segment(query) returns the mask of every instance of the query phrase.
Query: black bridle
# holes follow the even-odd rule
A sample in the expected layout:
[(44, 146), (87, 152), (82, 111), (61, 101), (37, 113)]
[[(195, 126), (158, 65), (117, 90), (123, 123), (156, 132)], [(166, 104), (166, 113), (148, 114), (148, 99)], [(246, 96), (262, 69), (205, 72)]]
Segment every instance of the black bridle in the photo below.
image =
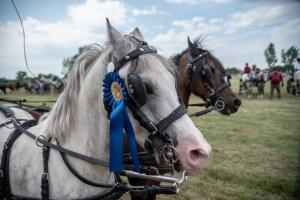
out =
[[(180, 105), (166, 117), (157, 123), (155, 123), (148, 118), (141, 110), (140, 108), (130, 96), (126, 104), (130, 109), (134, 117), (139, 123), (143, 127), (150, 133), (149, 137), (145, 140), (144, 147), (147, 152), (153, 155), (157, 164), (161, 164), (158, 156), (162, 157), (168, 164), (173, 165), (178, 159), (178, 154), (175, 148), (177, 144), (177, 140), (172, 140), (170, 136), (165, 130), (175, 121), (187, 113), (187, 111), (183, 103), (179, 97), (179, 101)], [(137, 48), (119, 60), (114, 59), (115, 71), (117, 72), (125, 65), (129, 62), (132, 61), (133, 64), (132, 69), (136, 70), (137, 64), (137, 59), (142, 55), (150, 53), (156, 54), (157, 50), (149, 45), (145, 42), (137, 39), (133, 36), (130, 36), (138, 42)]]
[(187, 68), (187, 79), (185, 87), (188, 94), (189, 96), (191, 93), (191, 89), (192, 81), (194, 76), (200, 76), (200, 78), (207, 92), (207, 97), (205, 105), (208, 109), (193, 114), (190, 116), (199, 116), (207, 113), (213, 110), (216, 110), (221, 111), (225, 108), (226, 104), (224, 98), (219, 95), (221, 91), (223, 91), (226, 87), (230, 86), (225, 82), (219, 86), (218, 87), (214, 87), (211, 81), (212, 73), (210, 68), (207, 64), (207, 59), (209, 55), (209, 52), (205, 51), (204, 52), (199, 54), (198, 56), (194, 58), (189, 54), (188, 57), (189, 63), (188, 61)]

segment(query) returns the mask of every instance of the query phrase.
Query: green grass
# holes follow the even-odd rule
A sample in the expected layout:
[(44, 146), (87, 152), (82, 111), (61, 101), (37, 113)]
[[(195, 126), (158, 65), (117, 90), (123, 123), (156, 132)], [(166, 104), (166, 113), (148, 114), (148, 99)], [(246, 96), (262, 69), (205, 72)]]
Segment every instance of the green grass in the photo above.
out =
[[(265, 99), (258, 99), (254, 98), (248, 99), (242, 98), (242, 105), (238, 112), (231, 116), (224, 116), (215, 112), (199, 117), (192, 117), (193, 121), (213, 147), (213, 151), (204, 169), (200, 172), (192, 175), (183, 187), (178, 195), (174, 196), (165, 196), (161, 195), (158, 199), (174, 199), (178, 200), (197, 199), (276, 199), (300, 199), (296, 197), (298, 187), (297, 178), (299, 182), (300, 160), (299, 161), (300, 144), (300, 97), (296, 97), (285, 93), (285, 89), (282, 87), (282, 99), (269, 100), (269, 83), (267, 83), (265, 93)], [(35, 100), (52, 100), (57, 98), (57, 96), (45, 96), (10, 93), (8, 97), (20, 97)], [(238, 86), (237, 77), (234, 77), (233, 84), (234, 91), (238, 92)], [(194, 107), (190, 107), (189, 112), (192, 113), (197, 111), (201, 108)], [(201, 101), (196, 97), (192, 97), (191, 102), (197, 102)]]

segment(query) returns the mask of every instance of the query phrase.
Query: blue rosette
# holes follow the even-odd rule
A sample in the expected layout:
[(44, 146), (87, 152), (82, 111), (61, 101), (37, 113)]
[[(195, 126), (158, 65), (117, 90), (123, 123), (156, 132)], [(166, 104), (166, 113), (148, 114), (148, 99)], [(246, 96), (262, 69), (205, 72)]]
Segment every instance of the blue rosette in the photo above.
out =
[(123, 169), (123, 130), (125, 130), (127, 140), (129, 144), (131, 155), (133, 159), (134, 167), (135, 171), (140, 172), (141, 168), (139, 161), (136, 142), (135, 134), (126, 109), (127, 94), (123, 79), (115, 72), (108, 72), (104, 78), (103, 83), (103, 94), (104, 104), (110, 106), (112, 110), (110, 114), (110, 154), (109, 167), (111, 172), (121, 172)]

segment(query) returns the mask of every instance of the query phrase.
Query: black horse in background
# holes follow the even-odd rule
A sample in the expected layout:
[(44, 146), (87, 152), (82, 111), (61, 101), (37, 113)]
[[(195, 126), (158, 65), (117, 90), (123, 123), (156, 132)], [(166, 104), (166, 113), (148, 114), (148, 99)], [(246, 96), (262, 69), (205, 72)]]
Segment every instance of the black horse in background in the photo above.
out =
[(4, 80), (0, 80), (0, 89), (4, 94), (8, 94), (7, 93), (6, 89), (9, 89), (13, 91), (14, 89), (15, 91), (15, 84), (9, 81)]
[(21, 81), (17, 81), (16, 85), (16, 89), (19, 90), (20, 88), (24, 88), (26, 92), (27, 92), (35, 94), (40, 94), (49, 93), (53, 95), (55, 90), (56, 91), (59, 93), (62, 92), (62, 91), (64, 87), (64, 80), (56, 77), (52, 78), (48, 78), (44, 76), (43, 76), (39, 78), (26, 78), (25, 80)]

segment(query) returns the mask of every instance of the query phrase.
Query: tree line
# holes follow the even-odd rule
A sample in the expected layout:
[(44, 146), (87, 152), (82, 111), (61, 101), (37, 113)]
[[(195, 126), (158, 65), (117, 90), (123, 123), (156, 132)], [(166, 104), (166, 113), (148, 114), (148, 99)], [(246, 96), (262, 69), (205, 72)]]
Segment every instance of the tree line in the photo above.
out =
[(271, 69), (275, 67), (279, 67), (280, 70), (285, 72), (286, 71), (292, 70), (293, 66), (293, 64), (296, 60), (298, 58), (299, 52), (299, 48), (293, 45), (286, 50), (284, 49), (281, 50), (281, 61), (283, 64), (283, 66), (278, 64), (279, 65), (276, 65), (278, 61), (276, 54), (275, 46), (274, 43), (271, 42), (265, 50), (264, 53), (265, 59), (268, 65), (269, 69)]

